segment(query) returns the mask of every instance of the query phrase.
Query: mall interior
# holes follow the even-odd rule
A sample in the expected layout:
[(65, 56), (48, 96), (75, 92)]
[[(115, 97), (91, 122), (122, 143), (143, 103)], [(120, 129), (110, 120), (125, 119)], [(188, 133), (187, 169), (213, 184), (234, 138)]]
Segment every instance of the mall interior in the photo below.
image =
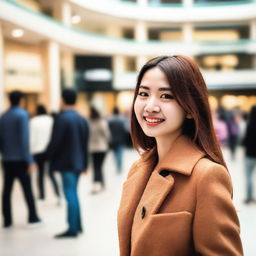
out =
[[(7, 93), (17, 89), (25, 92), (26, 108), (32, 117), (35, 113), (37, 104), (44, 104), (50, 112), (59, 112), (60, 106), (61, 92), (63, 88), (74, 88), (78, 93), (77, 110), (87, 117), (90, 102), (99, 108), (104, 116), (111, 115), (114, 106), (118, 106), (122, 113), (129, 113), (138, 72), (146, 61), (158, 55), (170, 55), (183, 54), (191, 57), (199, 64), (209, 91), (209, 101), (213, 110), (220, 106), (228, 110), (238, 108), (247, 113), (256, 102), (256, 0), (0, 0), (0, 114), (9, 107)], [(7, 256), (57, 255), (70, 256), (68, 255), (109, 256), (117, 255), (118, 244), (116, 231), (104, 233), (115, 221), (116, 204), (112, 200), (119, 200), (121, 186), (132, 160), (138, 156), (131, 151), (126, 151), (125, 170), (121, 177), (108, 178), (109, 189), (105, 194), (92, 198), (88, 193), (89, 180), (85, 180), (80, 192), (86, 195), (85, 217), (99, 220), (96, 224), (88, 220), (87, 233), (92, 234), (83, 240), (54, 243), (52, 237), (55, 227), (61, 227), (60, 219), (64, 221), (64, 212), (52, 207), (51, 201), (46, 205), (39, 205), (46, 224), (40, 233), (26, 233), (22, 226), (13, 233), (0, 231), (0, 255)], [(240, 210), (241, 224), (246, 227), (242, 232), (246, 255), (255, 256), (256, 248), (252, 238), (256, 231), (255, 206), (244, 207), (241, 202), (243, 196), (240, 182), (244, 179), (242, 171), (234, 174), (235, 188), (239, 188), (235, 201)], [(233, 170), (242, 169), (242, 157), (239, 150), (238, 160), (227, 160)], [(111, 154), (104, 165), (111, 165)], [(14, 197), (21, 199), (17, 188)], [(21, 216), (25, 215), (24, 206), (21, 206)], [(35, 242), (34, 247), (30, 245), (33, 238)], [(39, 242), (47, 243), (48, 249)], [(98, 240), (104, 241), (99, 247)]]
[(115, 103), (124, 112), (129, 110), (138, 71), (147, 60), (158, 55), (184, 54), (190, 56), (196, 60), (202, 69), (210, 94), (210, 101), (213, 106), (222, 105), (227, 108), (239, 107), (247, 112), (256, 101), (255, 93), (256, 83), (256, 22), (255, 1), (205, 0), (101, 0), (95, 1), (63, 0), (0, 0), (0, 112), (7, 108), (6, 94), (14, 89), (20, 89), (27, 94), (26, 101), (27, 108), (33, 116), (36, 103), (44, 103), (50, 111), (59, 111), (60, 90), (65, 87), (75, 88), (79, 93), (79, 100), (78, 105), (81, 112), (87, 113), (87, 102), (92, 101), (109, 115)]

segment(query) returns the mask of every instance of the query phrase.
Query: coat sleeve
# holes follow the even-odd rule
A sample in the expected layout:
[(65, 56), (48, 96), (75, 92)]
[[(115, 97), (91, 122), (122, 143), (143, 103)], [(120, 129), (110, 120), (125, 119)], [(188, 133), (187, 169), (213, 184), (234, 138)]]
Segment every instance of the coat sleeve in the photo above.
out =
[(85, 160), (84, 167), (86, 170), (88, 167), (89, 159), (88, 161), (89, 157), (89, 143), (90, 131), (88, 122), (85, 119), (84, 123), (85, 122), (84, 138), (84, 145), (85, 153), (84, 151), (85, 156)]
[(197, 191), (196, 193), (197, 201), (193, 226), (193, 232), (195, 249), (199, 255), (206, 256), (239, 256), (243, 255), (243, 251), (240, 236), (239, 221), (232, 200), (232, 188), (230, 176), (225, 168), (219, 165), (215, 164), (213, 166), (203, 172), (199, 179), (197, 186)]
[(24, 155), (25, 160), (29, 163), (35, 162), (30, 152), (30, 145), (29, 140), (30, 142), (29, 133), (29, 117), (27, 113), (20, 117), (19, 124), (20, 142), (20, 147), (21, 145), (22, 152)]

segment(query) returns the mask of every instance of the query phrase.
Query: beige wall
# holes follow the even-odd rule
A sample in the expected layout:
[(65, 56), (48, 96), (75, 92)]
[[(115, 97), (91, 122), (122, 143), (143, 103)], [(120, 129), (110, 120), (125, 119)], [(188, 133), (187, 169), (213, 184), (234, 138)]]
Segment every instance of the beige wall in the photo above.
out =
[[(14, 42), (15, 41), (5, 40), (4, 71), (5, 77), (4, 86), (6, 94), (14, 89), (18, 89), (28, 94), (27, 100), (27, 107), (32, 114), (36, 104), (41, 103), (45, 105), (49, 110), (50, 102), (50, 96), (48, 70), (48, 46), (46, 42), (35, 45), (26, 44)], [(22, 73), (23, 75), (18, 74), (13, 76), (8, 74), (12, 69), (17, 73)], [(8, 105), (6, 98), (8, 97), (5, 97), (5, 109)]]

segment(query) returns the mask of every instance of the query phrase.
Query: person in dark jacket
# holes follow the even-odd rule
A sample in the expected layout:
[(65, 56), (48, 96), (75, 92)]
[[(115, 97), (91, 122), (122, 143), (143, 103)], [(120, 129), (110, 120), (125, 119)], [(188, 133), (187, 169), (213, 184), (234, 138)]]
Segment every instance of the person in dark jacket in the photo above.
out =
[(11, 196), (14, 180), (17, 178), (21, 184), (24, 194), (29, 213), (28, 220), (28, 226), (30, 227), (37, 226), (42, 223), (37, 214), (31, 183), (30, 171), (34, 170), (33, 158), (29, 151), (29, 114), (22, 108), (24, 101), (23, 102), (24, 94), (19, 91), (14, 91), (10, 93), (9, 98), (11, 105), (10, 109), (1, 116), (0, 123), (0, 152), (2, 156), (3, 178), (2, 210), (3, 216), (3, 227), (8, 228), (12, 226)]
[(256, 165), (256, 134), (255, 130), (256, 124), (256, 106), (253, 106), (250, 112), (249, 121), (246, 130), (245, 137), (243, 143), (243, 144), (245, 148), (245, 160), (246, 180), (246, 198), (244, 202), (247, 204), (254, 202), (256, 202), (253, 197), (253, 171)]
[(60, 172), (62, 180), (64, 193), (67, 204), (68, 226), (68, 230), (54, 237), (57, 238), (76, 237), (82, 230), (79, 200), (77, 190), (79, 177), (82, 171), (87, 168), (88, 160), (88, 144), (89, 130), (87, 121), (74, 109), (74, 107), (76, 100), (76, 92), (70, 89), (65, 89), (62, 93), (62, 107), (61, 105), (62, 112), (57, 117), (53, 127), (53, 131), (50, 143), (47, 150), (47, 154), (51, 162), (51, 168)]
[(125, 146), (127, 134), (125, 124), (125, 120), (123, 116), (119, 114), (119, 110), (116, 106), (113, 111), (113, 115), (109, 118), (109, 126), (111, 134), (111, 140), (110, 145), (111, 149), (113, 149), (115, 159), (116, 167), (118, 173), (121, 173), (122, 169), (123, 155), (123, 153)]

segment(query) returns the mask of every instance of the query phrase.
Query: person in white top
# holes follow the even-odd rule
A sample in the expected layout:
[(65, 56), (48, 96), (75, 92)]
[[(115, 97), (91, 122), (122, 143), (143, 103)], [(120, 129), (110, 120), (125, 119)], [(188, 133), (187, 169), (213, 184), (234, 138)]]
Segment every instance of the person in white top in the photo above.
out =
[(89, 121), (90, 132), (89, 147), (92, 159), (93, 169), (94, 180), (94, 184), (92, 192), (92, 194), (95, 194), (101, 191), (104, 187), (104, 177), (102, 172), (102, 168), (105, 157), (108, 150), (108, 146), (110, 135), (110, 133), (108, 125), (107, 120), (101, 117), (98, 111), (95, 107), (91, 106), (90, 109), (90, 123)]
[[(38, 168), (38, 173), (37, 180), (39, 195), (39, 199), (45, 199), (44, 180), (44, 176), (46, 164), (46, 156), (45, 152), (50, 140), (54, 121), (53, 117), (47, 114), (46, 108), (42, 105), (37, 105), (37, 111), (36, 115), (30, 121), (30, 150), (33, 155)], [(50, 179), (53, 185), (54, 191), (57, 197), (59, 202), (60, 195), (58, 185), (53, 173), (53, 172), (49, 170)]]

